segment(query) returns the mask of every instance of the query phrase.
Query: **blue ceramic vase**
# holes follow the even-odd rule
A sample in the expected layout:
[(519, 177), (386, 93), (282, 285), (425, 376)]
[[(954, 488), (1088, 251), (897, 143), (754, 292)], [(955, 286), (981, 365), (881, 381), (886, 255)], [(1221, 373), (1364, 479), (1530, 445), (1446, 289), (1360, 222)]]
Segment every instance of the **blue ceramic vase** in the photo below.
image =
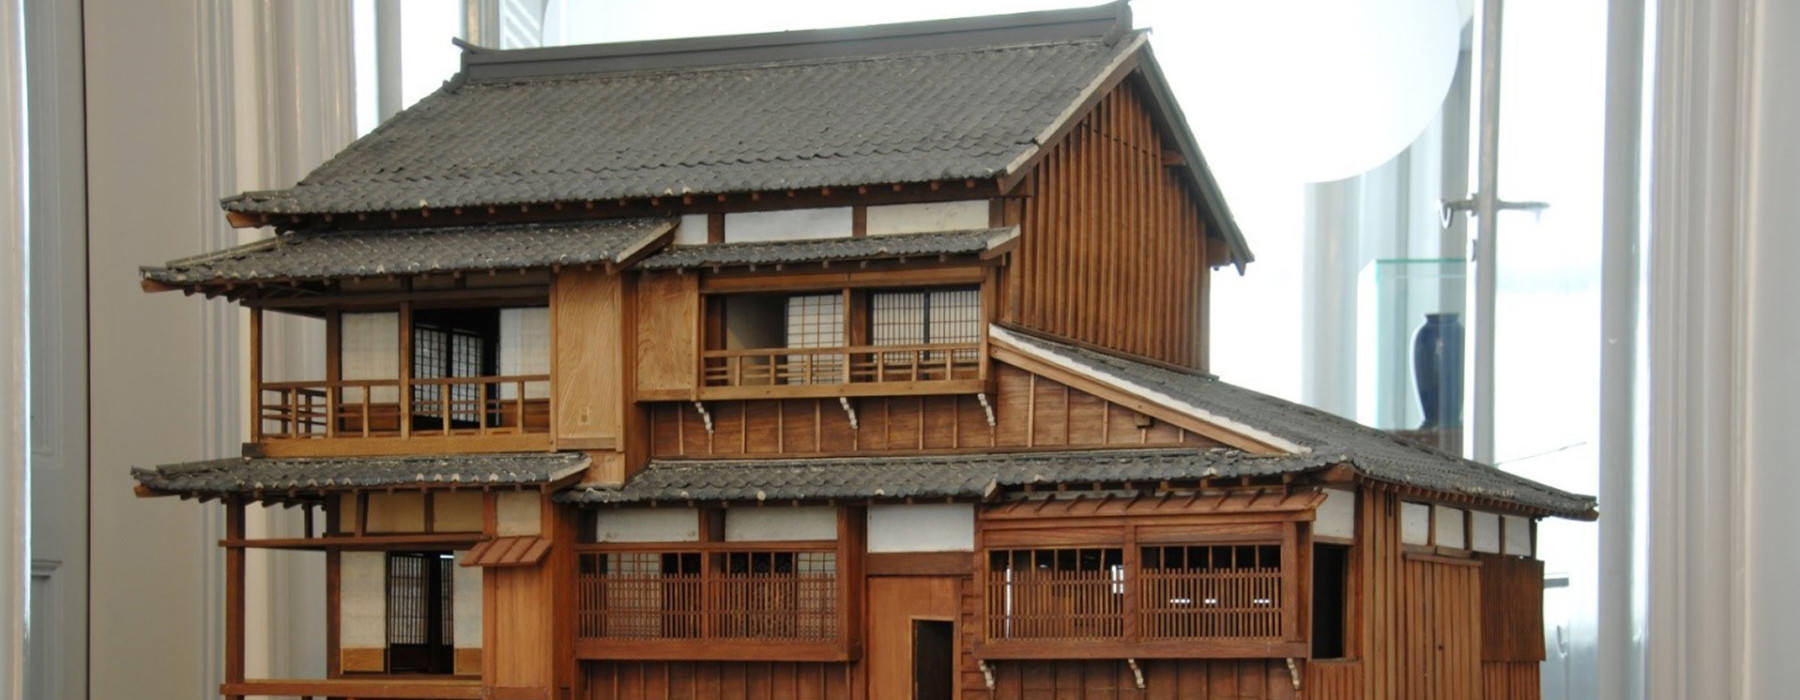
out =
[(1464, 333), (1459, 313), (1434, 313), (1426, 315), (1426, 321), (1415, 334), (1413, 345), (1413, 363), (1416, 385), (1424, 418), (1421, 429), (1460, 428), (1463, 403), (1463, 349)]

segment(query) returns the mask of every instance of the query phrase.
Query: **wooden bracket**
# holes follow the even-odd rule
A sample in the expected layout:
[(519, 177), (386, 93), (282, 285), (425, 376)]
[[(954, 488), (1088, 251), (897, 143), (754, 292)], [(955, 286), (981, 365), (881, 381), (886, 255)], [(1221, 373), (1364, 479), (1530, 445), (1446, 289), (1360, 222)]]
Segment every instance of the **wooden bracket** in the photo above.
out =
[(977, 663), (984, 679), (987, 689), (991, 691), (995, 688), (995, 683), (993, 670), (988, 661), (984, 659)]
[(1136, 659), (1134, 658), (1127, 658), (1128, 664), (1134, 676), (1136, 688), (1140, 690), (1144, 690), (1146, 686), (1144, 675)]
[(1293, 689), (1298, 694), (1301, 689), (1302, 681), (1295, 658), (1289, 657), (1285, 660), (1290, 674)]
[(984, 410), (987, 424), (990, 428), (997, 427), (997, 422), (995, 412), (986, 394), (981, 393), (977, 395), (978, 401)]
[(839, 402), (841, 407), (847, 415), (850, 426), (854, 431), (859, 429), (858, 418), (854, 408), (851, 404), (848, 397), (838, 397)]
[(702, 419), (706, 431), (709, 436), (713, 434), (715, 429), (714, 422), (709, 412), (701, 401), (692, 401), (693, 405), (696, 410)]

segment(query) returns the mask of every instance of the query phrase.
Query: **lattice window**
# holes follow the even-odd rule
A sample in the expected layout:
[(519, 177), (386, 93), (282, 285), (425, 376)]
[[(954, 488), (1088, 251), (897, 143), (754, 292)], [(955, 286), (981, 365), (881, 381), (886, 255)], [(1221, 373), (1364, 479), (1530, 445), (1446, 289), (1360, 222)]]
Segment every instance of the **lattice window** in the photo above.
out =
[(838, 585), (836, 553), (828, 551), (657, 552), (582, 552), (578, 587), (579, 631), (583, 638), (644, 639), (710, 639), (835, 642), (838, 635)]
[[(841, 294), (813, 294), (787, 296), (785, 315), (785, 348), (834, 348), (845, 346), (845, 329), (844, 300)], [(780, 378), (786, 384), (831, 384), (843, 382), (843, 358), (835, 354), (792, 354), (784, 361), (785, 369)]]
[[(470, 378), (485, 376), (488, 340), (478, 333), (420, 325), (414, 328), (413, 349), (413, 377), (423, 379)], [(481, 385), (474, 383), (454, 383), (448, 385), (451, 421), (476, 425), (482, 416)], [(434, 383), (414, 385), (413, 399), (417, 414), (442, 417), (445, 384)]]
[(1282, 638), (1283, 585), (1280, 546), (1269, 544), (1249, 545), (1160, 546), (1142, 547), (1140, 586), (1141, 635), (1146, 638)]
[(454, 646), (454, 562), (450, 554), (434, 552), (394, 552), (387, 555), (386, 637), (389, 650), (389, 670), (396, 672), (441, 673), (450, 672), (452, 650)]
[(987, 590), (988, 620), (987, 636), (990, 640), (1013, 639), (1117, 639), (1124, 635), (1124, 599), (1129, 580), (1123, 564), (1123, 549), (1115, 547), (1091, 548), (1050, 548), (993, 550), (989, 555)]

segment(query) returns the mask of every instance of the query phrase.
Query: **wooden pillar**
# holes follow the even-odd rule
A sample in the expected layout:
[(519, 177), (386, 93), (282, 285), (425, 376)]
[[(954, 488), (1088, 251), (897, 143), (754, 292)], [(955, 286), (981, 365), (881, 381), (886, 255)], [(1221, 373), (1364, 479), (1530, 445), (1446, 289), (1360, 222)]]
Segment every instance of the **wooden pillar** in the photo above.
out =
[[(225, 498), (226, 516), (226, 538), (225, 563), (226, 585), (224, 682), (229, 685), (241, 683), (245, 678), (245, 549), (241, 544), (245, 537), (245, 507), (240, 497)], [(244, 697), (227, 695), (227, 699)]]
[(250, 315), (249, 332), (250, 338), (249, 379), (252, 392), (252, 396), (249, 402), (251, 441), (260, 442), (262, 435), (261, 411), (263, 376), (262, 350), (263, 346), (263, 308), (252, 306), (249, 310)]
[[(413, 413), (411, 379), (414, 371), (412, 341), (413, 310), (411, 302), (402, 302), (399, 309), (398, 322), (399, 344), (401, 356), (400, 360), (399, 393), (398, 401), (400, 406), (399, 426), (402, 438), (410, 438)], [(448, 425), (448, 418), (446, 414), (443, 424)]]

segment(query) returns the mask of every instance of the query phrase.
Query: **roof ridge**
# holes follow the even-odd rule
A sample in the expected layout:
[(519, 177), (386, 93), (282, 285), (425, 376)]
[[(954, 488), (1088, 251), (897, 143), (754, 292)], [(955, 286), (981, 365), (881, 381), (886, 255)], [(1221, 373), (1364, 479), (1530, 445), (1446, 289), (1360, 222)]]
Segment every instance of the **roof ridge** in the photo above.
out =
[(899, 53), (916, 50), (1091, 37), (1115, 41), (1132, 27), (1129, 0), (1116, 0), (1091, 7), (849, 27), (592, 44), (576, 46), (506, 50), (487, 49), (462, 42), (462, 69), (452, 83), (469, 80), (581, 73), (605, 73), (668, 68), (690, 69), (718, 65), (767, 63), (781, 60)]

